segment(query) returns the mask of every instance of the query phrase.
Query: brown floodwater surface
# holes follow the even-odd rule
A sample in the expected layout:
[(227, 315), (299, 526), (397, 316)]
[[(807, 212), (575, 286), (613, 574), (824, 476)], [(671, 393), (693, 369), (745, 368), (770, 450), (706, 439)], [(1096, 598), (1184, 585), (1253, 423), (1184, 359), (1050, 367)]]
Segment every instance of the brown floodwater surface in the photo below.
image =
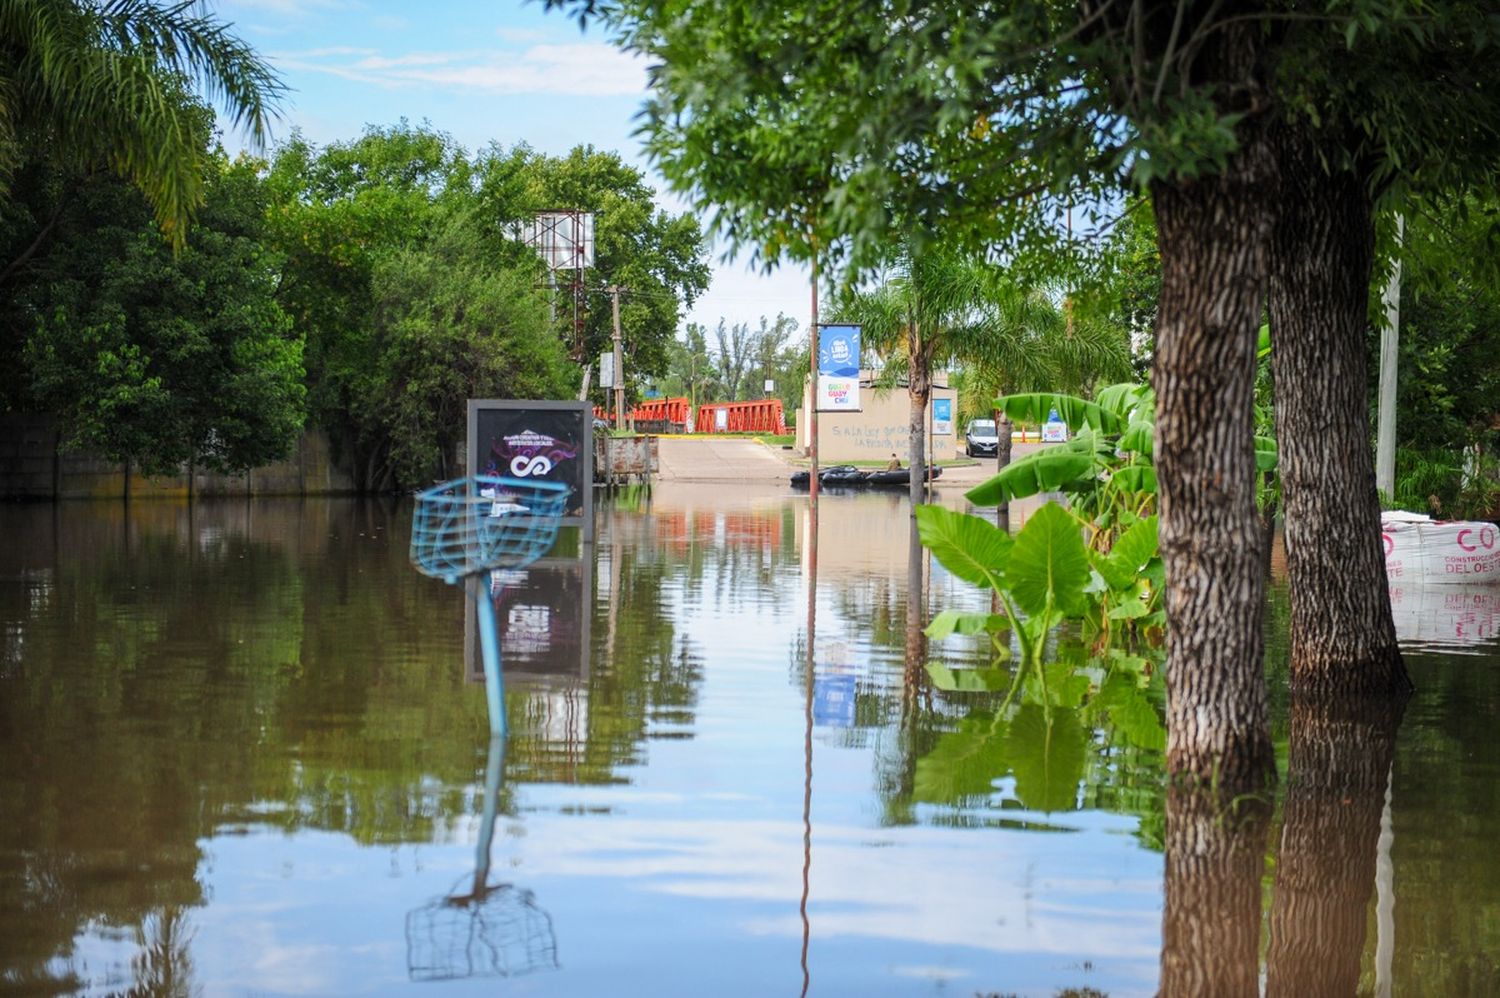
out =
[(1268, 670), (1281, 781), (1273, 799), (1218, 802), (1166, 788), (1159, 653), (1145, 647), (1097, 654), (1063, 632), (1038, 671), (1019, 677), (977, 637), (929, 641), (920, 630), (941, 608), (988, 609), (988, 598), (913, 549), (904, 494), (821, 495), (815, 589), (810, 590), (808, 499), (779, 486), (672, 483), (601, 506), (594, 545), (569, 537), (533, 568), (479, 579), (499, 615), (509, 737), (492, 744), (465, 591), (419, 575), (407, 562), (411, 503), (357, 499), (0, 506), (0, 993), (152, 994), (906, 995), (1239, 994), (1500, 995), (1500, 641), (1500, 592), (1440, 586), (1392, 593), (1418, 692), (1403, 706), (1332, 709), (1287, 700), (1284, 585), (1271, 586)]

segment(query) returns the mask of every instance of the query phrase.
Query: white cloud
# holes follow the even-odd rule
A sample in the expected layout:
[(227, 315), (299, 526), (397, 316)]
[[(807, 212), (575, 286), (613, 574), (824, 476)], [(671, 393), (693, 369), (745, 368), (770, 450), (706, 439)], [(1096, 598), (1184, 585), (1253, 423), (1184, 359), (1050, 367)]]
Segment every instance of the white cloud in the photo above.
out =
[(599, 41), (568, 44), (535, 44), (518, 51), (496, 50), (386, 54), (368, 49), (326, 49), (280, 55), (282, 65), (392, 88), (421, 86), (495, 94), (538, 94), (599, 97), (644, 95), (646, 82), (643, 60)]
[(277, 52), (272, 55), (273, 59), (302, 60), (312, 60), (351, 56), (373, 56), (377, 54), (377, 49), (349, 46), (330, 46), (306, 50)]

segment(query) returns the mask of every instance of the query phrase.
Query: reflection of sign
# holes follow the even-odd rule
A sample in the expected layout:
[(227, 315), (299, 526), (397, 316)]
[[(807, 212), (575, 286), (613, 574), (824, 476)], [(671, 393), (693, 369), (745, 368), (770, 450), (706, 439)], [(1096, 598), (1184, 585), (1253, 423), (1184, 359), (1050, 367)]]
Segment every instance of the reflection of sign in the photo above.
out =
[[(503, 669), (509, 683), (511, 677), (586, 677), (589, 646), (592, 574), (581, 560), (549, 557), (521, 570), (498, 570), (488, 574), (489, 597), (494, 607)], [(468, 634), (465, 640), (466, 673), (472, 680), (483, 681), (482, 663), (478, 651), (477, 620), (471, 609), (466, 611)]]
[(861, 329), (858, 325), (820, 325), (818, 330), (819, 346), (814, 407), (822, 411), (860, 411), (859, 388), (860, 348)]
[(584, 527), (586, 539), (592, 539), (592, 480), (593, 476), (592, 407), (588, 402), (515, 400), (469, 400), (466, 469), (468, 475), (485, 474), (559, 482), (571, 488), (564, 524)]
[(1427, 585), (1391, 578), (1390, 596), (1397, 637), (1404, 646), (1453, 650), (1471, 647), (1476, 651), (1485, 652), (1495, 647), (1495, 639), (1500, 636), (1500, 587), (1442, 584)]
[(856, 678), (852, 675), (833, 675), (815, 679), (814, 689), (813, 712), (815, 723), (821, 726), (842, 727), (851, 727), (855, 724), (856, 692)]
[(551, 637), (551, 612), (548, 606), (517, 605), (511, 607), (503, 624), (502, 652), (505, 656), (545, 654), (550, 647)]
[(951, 435), (953, 431), (952, 426), (952, 399), (934, 399), (932, 401), (932, 434), (937, 435)]

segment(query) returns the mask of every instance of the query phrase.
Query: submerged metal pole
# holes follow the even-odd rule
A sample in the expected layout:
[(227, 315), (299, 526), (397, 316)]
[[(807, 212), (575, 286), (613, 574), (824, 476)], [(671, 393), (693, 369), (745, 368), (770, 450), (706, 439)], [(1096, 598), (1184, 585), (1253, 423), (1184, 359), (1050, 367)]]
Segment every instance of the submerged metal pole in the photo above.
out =
[(488, 573), (484, 573), (477, 577), (472, 596), (476, 603), (482, 653), (490, 726), (492, 737), (503, 737), (506, 730), (501, 666), (495, 615), (489, 592)]

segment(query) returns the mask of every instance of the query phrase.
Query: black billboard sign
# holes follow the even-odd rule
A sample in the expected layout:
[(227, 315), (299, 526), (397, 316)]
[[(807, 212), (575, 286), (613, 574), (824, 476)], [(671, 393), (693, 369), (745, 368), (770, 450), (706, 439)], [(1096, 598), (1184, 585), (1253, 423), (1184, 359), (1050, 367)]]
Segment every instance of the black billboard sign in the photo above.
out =
[(469, 399), (466, 474), (543, 480), (567, 484), (571, 489), (564, 525), (583, 527), (584, 540), (592, 540), (593, 425), (591, 404), (585, 401), (517, 400), (470, 400)]

